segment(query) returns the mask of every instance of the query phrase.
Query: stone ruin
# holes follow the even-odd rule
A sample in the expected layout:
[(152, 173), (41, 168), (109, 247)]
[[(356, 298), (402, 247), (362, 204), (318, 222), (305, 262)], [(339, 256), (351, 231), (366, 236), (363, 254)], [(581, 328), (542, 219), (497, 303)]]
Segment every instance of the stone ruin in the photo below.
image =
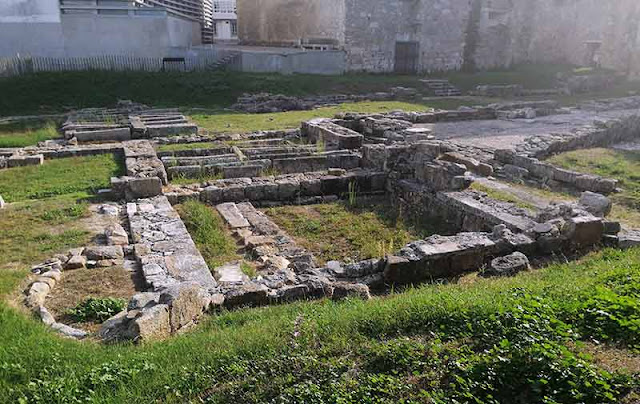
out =
[[(358, 297), (365, 299), (394, 287), (454, 278), (475, 270), (486, 276), (512, 275), (531, 266), (529, 261), (557, 255), (568, 256), (603, 245), (625, 247), (640, 244), (640, 234), (632, 232), (621, 233), (621, 225), (605, 218), (611, 206), (604, 194), (615, 191), (616, 181), (562, 170), (537, 159), (562, 151), (637, 139), (640, 121), (636, 113), (603, 123), (583, 126), (567, 133), (531, 136), (514, 149), (502, 150), (439, 138), (438, 123), (507, 119), (500, 112), (530, 108), (544, 116), (567, 112), (546, 101), (459, 109), (454, 111), (396, 112), (385, 114), (342, 114), (334, 118), (306, 121), (299, 130), (263, 132), (213, 138), (186, 128), (185, 132), (168, 138), (148, 125), (145, 132), (136, 131), (138, 117), (147, 125), (161, 113), (148, 108), (120, 113), (117, 121), (107, 121), (122, 128), (105, 127), (79, 118), (113, 116), (113, 110), (74, 112), (62, 129), (66, 137), (84, 132), (126, 130), (106, 142), (82, 144), (61, 140), (19, 150), (2, 151), (5, 155), (44, 159), (105, 153), (118, 154), (125, 162), (126, 176), (111, 179), (111, 188), (101, 193), (114, 202), (104, 207), (119, 217), (123, 226), (105, 228), (106, 245), (75, 249), (33, 269), (37, 276), (26, 292), (26, 302), (48, 324), (63, 334), (82, 339), (87, 334), (56, 322), (45, 307), (47, 295), (67, 270), (129, 262), (142, 274), (148, 290), (133, 297), (126, 310), (104, 323), (98, 335), (105, 341), (131, 340), (140, 341), (166, 337), (194, 326), (205, 312), (282, 303), (303, 299)], [(257, 208), (270, 206), (324, 203), (344, 198), (356, 189), (359, 195), (376, 195), (390, 199), (409, 219), (430, 220), (446, 227), (445, 233), (412, 242), (387, 255), (359, 262), (328, 262), (324, 267), (317, 264), (316, 258)], [(209, 269), (173, 206), (191, 199), (198, 200), (215, 208), (258, 273), (251, 279), (236, 262)], [(577, 203), (552, 205), (536, 210), (521, 208), (469, 188), (476, 178), (493, 176), (548, 185), (554, 182), (585, 192)], [(157, 152), (153, 144), (204, 142), (207, 147)], [(217, 178), (189, 185), (171, 184), (172, 177), (196, 177), (211, 173)], [(627, 105), (640, 106), (636, 101), (626, 100)], [(419, 125), (437, 124), (430, 129)], [(167, 116), (158, 122), (172, 121)]]

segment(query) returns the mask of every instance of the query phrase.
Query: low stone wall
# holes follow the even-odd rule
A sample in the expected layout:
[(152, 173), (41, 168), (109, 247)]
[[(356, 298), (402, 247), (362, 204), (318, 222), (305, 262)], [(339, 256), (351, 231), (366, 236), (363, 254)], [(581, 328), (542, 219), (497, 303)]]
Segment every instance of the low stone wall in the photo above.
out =
[(125, 142), (122, 144), (125, 161), (126, 176), (111, 179), (111, 184), (112, 192), (116, 197), (127, 200), (132, 200), (140, 198), (148, 198), (162, 194), (162, 186), (168, 184), (168, 177), (163, 164), (157, 157), (153, 145), (148, 141), (142, 140)]
[[(605, 178), (594, 175), (585, 174), (556, 167), (549, 163), (542, 162), (537, 159), (516, 154), (515, 152), (508, 150), (502, 150), (495, 153), (496, 160), (506, 165), (503, 170), (507, 175), (512, 177), (516, 175), (521, 178), (532, 176), (540, 179), (547, 184), (552, 181), (583, 191), (591, 191), (599, 193), (608, 194), (614, 192), (618, 185), (618, 180)], [(521, 168), (517, 172), (511, 168), (515, 166)]]
[(321, 142), (332, 147), (339, 149), (356, 149), (361, 148), (364, 136), (354, 131), (336, 124), (329, 119), (320, 118), (302, 123), (301, 133), (308, 138), (310, 142), (315, 143)]
[(202, 314), (213, 306), (221, 304), (222, 297), (218, 295), (218, 285), (179, 216), (164, 195), (153, 198), (137, 200), (127, 204), (126, 211), (129, 222), (134, 255), (141, 268), (144, 279), (149, 287), (148, 291), (134, 296), (129, 303), (128, 309), (104, 323), (100, 332), (101, 338), (110, 341), (130, 339), (139, 341), (166, 337), (189, 327), (196, 323)]
[(242, 178), (225, 180), (212, 181), (200, 186), (172, 186), (165, 195), (174, 203), (189, 199), (198, 199), (208, 204), (215, 205), (226, 202), (238, 202), (248, 201), (265, 204), (272, 202), (276, 204), (289, 203), (303, 203), (307, 200), (316, 201), (319, 196), (321, 202), (323, 196), (341, 196), (349, 193), (349, 185), (354, 184), (356, 194), (363, 194), (384, 192), (386, 188), (387, 175), (381, 172), (362, 170), (355, 170), (347, 172), (343, 170), (334, 170), (326, 173), (319, 172), (300, 174), (284, 175), (273, 177)]

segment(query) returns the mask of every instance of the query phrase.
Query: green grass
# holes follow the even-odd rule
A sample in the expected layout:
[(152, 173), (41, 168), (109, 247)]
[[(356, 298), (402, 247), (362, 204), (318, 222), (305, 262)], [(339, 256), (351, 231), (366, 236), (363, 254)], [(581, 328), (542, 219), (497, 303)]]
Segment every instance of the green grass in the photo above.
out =
[(15, 203), (8, 206), (0, 212), (0, 271), (10, 268), (17, 269), (22, 269), (50, 257), (54, 254), (64, 252), (66, 249), (86, 244), (89, 240), (89, 234), (76, 223), (78, 219), (88, 215), (88, 205), (81, 200), (89, 195), (83, 194), (72, 194), (39, 201), (28, 201)]
[(331, 260), (351, 260), (358, 261), (371, 258), (379, 258), (392, 253), (404, 246), (407, 242), (419, 239), (430, 233), (423, 229), (412, 229), (390, 212), (394, 210), (386, 203), (363, 201), (354, 207), (342, 202), (304, 206), (285, 206), (266, 209), (266, 214), (289, 234), (295, 238), (299, 245), (311, 251), (319, 260), (321, 264)]
[[(229, 107), (241, 94), (265, 92), (299, 96), (321, 94), (354, 94), (387, 91), (395, 85), (423, 89), (424, 85), (418, 81), (426, 77), (414, 76), (359, 74), (350, 74), (339, 76), (287, 75), (222, 72), (183, 73), (104, 72), (92, 71), (85, 72), (41, 73), (10, 78), (0, 78), (0, 110), (2, 115), (36, 114), (64, 112), (70, 108), (95, 107), (112, 105), (121, 99), (128, 99), (160, 107), (192, 107), (214, 109)], [(464, 91), (469, 90), (480, 84), (522, 84), (528, 88), (552, 88), (556, 72), (571, 70), (571, 66), (545, 65), (523, 65), (507, 70), (471, 74), (456, 72), (431, 76), (435, 78), (447, 77)]]
[(173, 185), (185, 185), (197, 183), (202, 183), (210, 181), (214, 181), (222, 179), (223, 177), (221, 173), (215, 174), (206, 174), (202, 174), (195, 177), (188, 177), (181, 175), (177, 176), (173, 176), (170, 181)]
[(604, 177), (616, 179), (620, 181), (620, 185), (623, 189), (623, 193), (610, 195), (615, 204), (616, 203), (636, 210), (640, 210), (640, 152), (624, 151), (600, 148), (586, 149), (564, 153), (551, 157), (548, 161), (553, 164), (564, 168), (580, 172), (594, 174)]
[(307, 111), (293, 111), (276, 113), (256, 114), (238, 113), (194, 114), (190, 117), (200, 126), (214, 133), (241, 133), (254, 132), (262, 130), (275, 130), (297, 128), (305, 121), (316, 118), (325, 117), (331, 118), (340, 112), (352, 112), (369, 113), (388, 112), (394, 110), (423, 111), (428, 108), (427, 105), (394, 101), (368, 102), (348, 103), (330, 107), (325, 107)]
[[(637, 360), (626, 347), (639, 343), (640, 250), (621, 252), (608, 250), (576, 263), (555, 266), (505, 279), (481, 279), (469, 284), (432, 285), (368, 302), (353, 300), (341, 303), (325, 301), (243, 310), (211, 317), (190, 332), (161, 343), (110, 346), (64, 340), (5, 304), (0, 302), (0, 402), (61, 403), (81, 401), (108, 403), (134, 402), (143, 403), (169, 402), (316, 403), (480, 402), (485, 403), (595, 403), (631, 402), (638, 397), (638, 377), (618, 362), (614, 375), (601, 369), (602, 364), (571, 349), (593, 338), (619, 346), (630, 364)], [(20, 281), (16, 274), (0, 273), (0, 289), (7, 292)]]
[(234, 240), (225, 228), (223, 220), (217, 212), (211, 207), (197, 201), (188, 201), (183, 204), (177, 206), (177, 210), (185, 224), (190, 234), (211, 270), (218, 266), (223, 265), (231, 261), (243, 259), (237, 253), (238, 248)]
[(23, 121), (25, 122), (7, 123), (0, 123), (0, 148), (21, 147), (35, 145), (39, 142), (60, 137), (54, 122), (32, 121)]
[(535, 211), (536, 207), (532, 204), (521, 199), (510, 193), (489, 187), (483, 184), (475, 182), (471, 185), (471, 189), (485, 193), (491, 198), (500, 201), (511, 203), (518, 207)]
[(80, 157), (46, 160), (43, 165), (37, 166), (18, 167), (0, 171), (0, 194), (8, 203), (32, 199), (36, 199), (79, 192), (90, 192), (110, 186), (110, 177), (122, 175), (123, 171), (122, 162), (114, 155), (108, 154), (98, 156)]

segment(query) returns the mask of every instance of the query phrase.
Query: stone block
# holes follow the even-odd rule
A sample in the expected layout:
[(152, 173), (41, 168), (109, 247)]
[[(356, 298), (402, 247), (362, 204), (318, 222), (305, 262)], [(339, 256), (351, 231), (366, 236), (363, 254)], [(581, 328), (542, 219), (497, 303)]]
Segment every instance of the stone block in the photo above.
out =
[(196, 283), (186, 283), (167, 288), (160, 296), (160, 303), (169, 305), (171, 333), (175, 333), (196, 323), (208, 307), (210, 300), (199, 285)]
[(490, 267), (482, 273), (485, 276), (513, 276), (519, 272), (530, 268), (529, 260), (527, 256), (519, 252), (514, 252), (512, 254), (492, 260)]
[(596, 216), (601, 217), (606, 217), (611, 211), (612, 207), (612, 203), (610, 199), (603, 195), (593, 192), (587, 191), (582, 193), (578, 203), (583, 206), (588, 212)]
[(128, 334), (132, 336), (134, 340), (141, 342), (162, 339), (169, 337), (171, 332), (170, 313), (168, 304), (159, 304), (141, 311), (139, 316), (132, 320), (129, 326)]
[(290, 200), (294, 199), (299, 196), (300, 190), (300, 185), (297, 181), (290, 179), (283, 180), (277, 180), (278, 186), (278, 196), (277, 200)]
[(371, 299), (370, 291), (368, 286), (363, 284), (343, 282), (338, 282), (333, 284), (333, 290), (332, 299), (337, 301), (352, 297), (367, 300)]
[(213, 186), (211, 186), (206, 188), (200, 193), (200, 197), (203, 202), (214, 205), (219, 203), (223, 201), (223, 189)]
[(223, 202), (240, 202), (245, 200), (244, 188), (240, 186), (232, 186), (223, 188)]
[(124, 228), (119, 224), (115, 223), (107, 226), (105, 230), (105, 234), (108, 245), (119, 245), (121, 246), (129, 244), (128, 234)]
[(87, 259), (96, 261), (103, 260), (118, 260), (124, 258), (124, 254), (123, 250), (121, 246), (90, 246), (86, 247), (83, 254)]
[(320, 179), (308, 179), (300, 181), (301, 196), (317, 196), (322, 194), (322, 183)]
[(602, 219), (592, 216), (579, 216), (568, 219), (563, 227), (562, 232), (571, 242), (573, 244), (579, 247), (589, 247), (597, 244), (601, 242), (604, 232), (604, 225)]
[(68, 261), (65, 263), (64, 268), (65, 270), (84, 269), (86, 266), (87, 260), (85, 256), (75, 255), (70, 257)]
[(221, 215), (230, 227), (233, 229), (245, 228), (250, 226), (250, 224), (246, 218), (242, 214), (235, 203), (224, 203), (216, 206), (216, 208)]
[(247, 283), (239, 287), (235, 288), (225, 293), (225, 299), (224, 306), (229, 309), (241, 307), (252, 307), (266, 305), (269, 301), (267, 291), (268, 293), (268, 288), (266, 286), (253, 283)]
[(147, 178), (128, 178), (126, 196), (128, 200), (143, 198), (148, 198), (162, 194), (162, 180), (157, 177), (151, 177)]

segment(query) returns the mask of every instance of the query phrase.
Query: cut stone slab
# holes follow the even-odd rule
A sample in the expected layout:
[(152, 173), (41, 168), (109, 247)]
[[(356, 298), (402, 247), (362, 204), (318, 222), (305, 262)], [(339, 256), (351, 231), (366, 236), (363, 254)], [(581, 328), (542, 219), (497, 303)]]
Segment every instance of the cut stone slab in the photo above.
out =
[(214, 273), (216, 278), (220, 284), (224, 285), (237, 284), (241, 284), (250, 280), (248, 276), (243, 273), (239, 262), (234, 262), (215, 268)]
[(268, 294), (268, 289), (266, 286), (253, 283), (247, 283), (226, 293), (225, 298), (224, 305), (227, 309), (249, 306), (253, 307), (265, 305), (269, 303)]
[(87, 261), (86, 257), (85, 256), (77, 255), (73, 255), (66, 263), (64, 267), (65, 270), (67, 270), (82, 269), (86, 267)]
[(103, 260), (120, 260), (124, 258), (124, 254), (123, 250), (121, 246), (89, 246), (91, 247), (86, 247), (83, 254), (87, 259), (92, 260), (98, 261)]
[(632, 231), (627, 233), (621, 234), (619, 236), (618, 247), (622, 249), (627, 249), (635, 247), (640, 246), (640, 231)]
[(485, 270), (483, 274), (485, 276), (513, 276), (519, 272), (530, 268), (530, 263), (528, 257), (522, 253), (516, 251), (515, 253), (502, 257), (497, 258), (492, 261), (489, 269)]
[(55, 323), (51, 325), (52, 329), (65, 336), (76, 339), (81, 339), (85, 338), (88, 334), (87, 332), (77, 329), (61, 323)]
[(246, 218), (242, 215), (235, 203), (223, 203), (215, 207), (232, 229), (246, 228), (250, 226), (250, 224)]
[(105, 235), (107, 240), (107, 244), (113, 246), (118, 246), (129, 245), (129, 240), (128, 235), (126, 231), (120, 224), (115, 223), (108, 226), (105, 230)]

